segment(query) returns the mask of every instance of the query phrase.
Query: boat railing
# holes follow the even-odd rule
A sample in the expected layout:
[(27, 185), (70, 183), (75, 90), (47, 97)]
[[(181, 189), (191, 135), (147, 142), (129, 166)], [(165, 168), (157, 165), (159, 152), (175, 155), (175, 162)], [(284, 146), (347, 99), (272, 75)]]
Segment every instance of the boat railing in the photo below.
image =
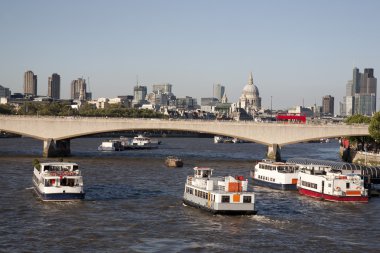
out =
[(79, 176), (81, 175), (81, 171), (75, 170), (77, 171), (45, 171), (45, 174), (48, 176)]
[(193, 177), (192, 176), (188, 176), (187, 179), (187, 183), (188, 185), (192, 185)]
[(221, 191), (225, 191), (225, 186), (223, 185), (218, 185), (218, 190)]

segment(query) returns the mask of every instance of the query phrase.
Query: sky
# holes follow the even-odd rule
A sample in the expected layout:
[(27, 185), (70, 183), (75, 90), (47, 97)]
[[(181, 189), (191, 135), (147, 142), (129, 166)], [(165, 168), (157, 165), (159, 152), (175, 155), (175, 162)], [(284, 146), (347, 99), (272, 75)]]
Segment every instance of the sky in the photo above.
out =
[(0, 5), (0, 85), (10, 88), (12, 93), (23, 92), (23, 76), (25, 71), (32, 70), (38, 77), (38, 95), (47, 95), (48, 77), (57, 72), (61, 77), (61, 98), (70, 98), (70, 82), (80, 77), (89, 78), (89, 88), (94, 98), (133, 95), (133, 88), (137, 82), (148, 87), (148, 92), (152, 91), (152, 84), (169, 83), (173, 85), (173, 93), (178, 97), (191, 96), (197, 98), (213, 96), (213, 85), (219, 83), (225, 86), (229, 102), (237, 102), (251, 72), (253, 73), (254, 84), (258, 87), (264, 108), (269, 108), (272, 100), (272, 109), (285, 109), (297, 105), (321, 105), (323, 95), (334, 95), (336, 113), (344, 95), (347, 81), (352, 78), (352, 67), (358, 67), (362, 73), (364, 68), (374, 68), (376, 78), (380, 76), (380, 0), (322, 0), (314, 1), (292, 0), (236, 0), (194, 0), (188, 1), (166, 0), (103, 0), (68, 0), (62, 1), (40, 0), (1, 0)]

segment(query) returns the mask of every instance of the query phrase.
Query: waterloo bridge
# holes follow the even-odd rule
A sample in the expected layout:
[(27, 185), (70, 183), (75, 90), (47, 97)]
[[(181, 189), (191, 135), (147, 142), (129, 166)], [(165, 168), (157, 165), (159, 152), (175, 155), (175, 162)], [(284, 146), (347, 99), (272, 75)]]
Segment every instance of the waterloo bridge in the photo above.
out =
[(364, 136), (369, 135), (368, 129), (368, 125), (326, 124), (298, 124), (270, 123), (233, 121), (189, 120), (136, 119), (126, 118), (102, 118), (80, 117), (48, 117), (26, 116), (0, 116), (0, 130), (7, 132), (38, 139), (43, 141), (43, 157), (49, 157), (66, 156), (70, 155), (70, 139), (100, 133), (138, 130), (136, 131), (163, 130), (170, 130), (203, 133), (233, 137), (262, 144), (268, 147), (267, 158), (279, 159), (281, 146), (324, 138), (330, 138), (352, 136)]

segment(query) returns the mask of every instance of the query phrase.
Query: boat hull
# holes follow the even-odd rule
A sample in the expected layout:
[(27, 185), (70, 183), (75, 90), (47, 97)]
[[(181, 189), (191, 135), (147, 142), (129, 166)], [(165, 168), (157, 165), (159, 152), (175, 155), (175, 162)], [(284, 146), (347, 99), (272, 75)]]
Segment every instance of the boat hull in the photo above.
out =
[(281, 190), (292, 191), (296, 191), (297, 189), (297, 185), (295, 184), (281, 184), (273, 183), (265, 181), (260, 180), (255, 178), (254, 180), (253, 178), (253, 185), (256, 186), (268, 187), (274, 189)]
[(253, 215), (257, 214), (257, 211), (255, 210), (218, 210), (212, 209), (202, 205), (195, 203), (184, 198), (183, 199), (183, 203), (186, 205), (201, 209), (209, 212), (213, 214), (232, 215)]
[(166, 161), (165, 164), (166, 166), (171, 167), (183, 167), (183, 162), (181, 161)]
[(34, 189), (39, 198), (44, 201), (68, 201), (83, 200), (85, 197), (85, 193), (52, 193), (48, 194), (40, 192), (35, 186)]
[(309, 196), (310, 197), (317, 198), (323, 200), (337, 202), (361, 202), (365, 203), (368, 202), (368, 197), (366, 196), (337, 196), (333, 195), (323, 194), (322, 193), (309, 190), (303, 188), (299, 188), (298, 190), (301, 195)]

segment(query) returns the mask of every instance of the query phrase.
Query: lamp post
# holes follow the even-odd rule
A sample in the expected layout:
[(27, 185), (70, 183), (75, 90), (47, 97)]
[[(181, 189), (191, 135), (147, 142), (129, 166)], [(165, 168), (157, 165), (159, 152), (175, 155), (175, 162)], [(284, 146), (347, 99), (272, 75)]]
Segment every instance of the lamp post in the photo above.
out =
[(271, 120), (272, 122), (272, 96), (270, 97), (271, 99), (271, 105), (270, 110)]

